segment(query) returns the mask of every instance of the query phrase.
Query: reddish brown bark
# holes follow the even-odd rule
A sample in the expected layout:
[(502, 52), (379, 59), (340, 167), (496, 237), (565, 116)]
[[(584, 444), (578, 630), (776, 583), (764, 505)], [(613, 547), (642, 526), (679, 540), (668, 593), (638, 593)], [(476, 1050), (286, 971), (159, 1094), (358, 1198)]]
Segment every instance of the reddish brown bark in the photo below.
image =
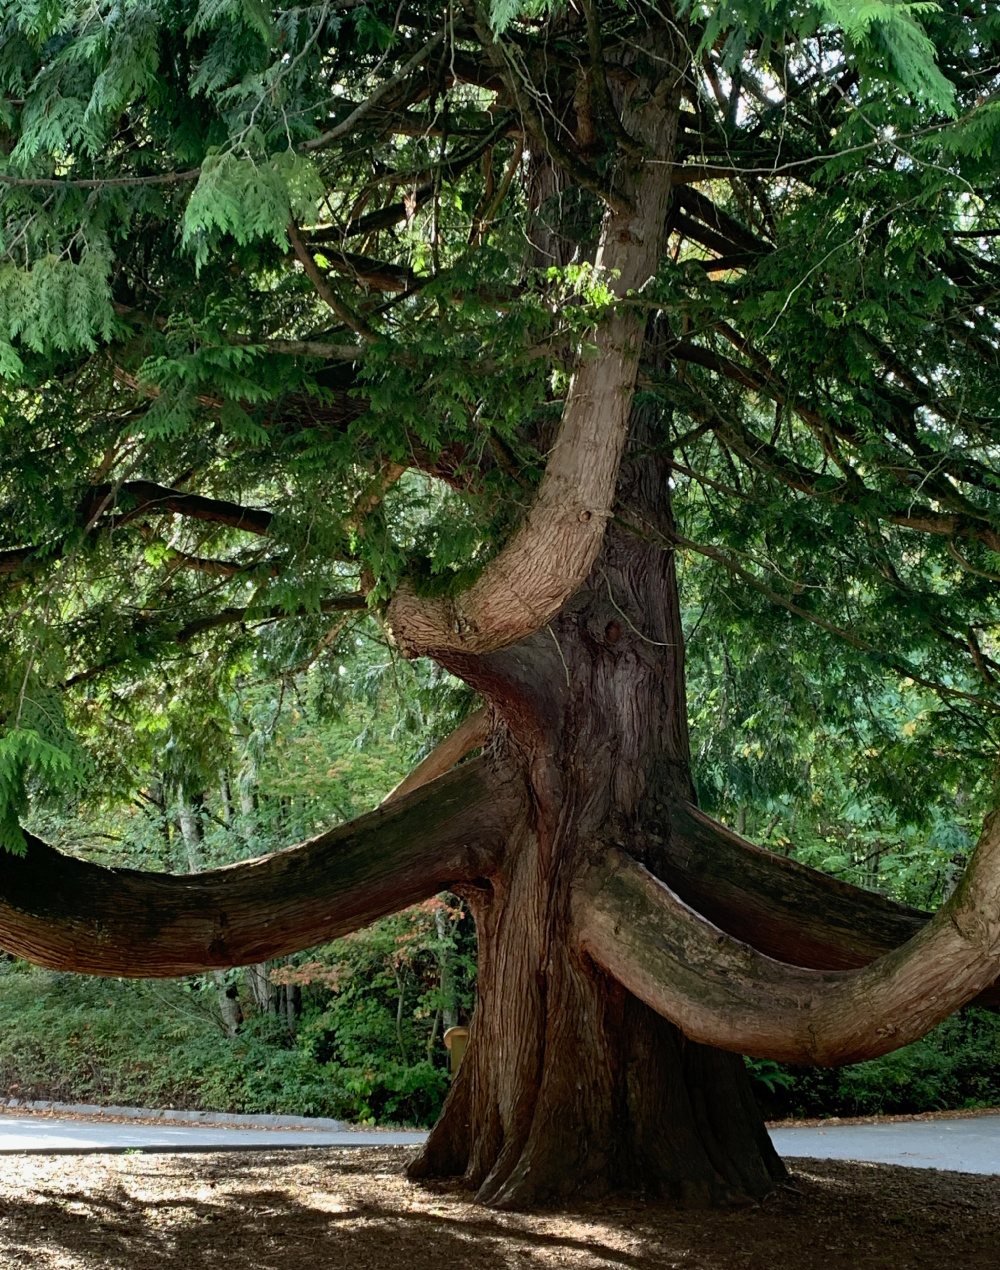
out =
[[(658, 806), (691, 800), (681, 630), (673, 557), (614, 528), (587, 583), (551, 627), (498, 654), (448, 659), (448, 664), (486, 695), (507, 725), (502, 759), (521, 772), (531, 795), (532, 816), (510, 840), (502, 865), (483, 886), (461, 888), (476, 913), (480, 945), (479, 995), (466, 1056), (442, 1116), (424, 1152), (410, 1169), (413, 1176), (462, 1174), (484, 1202), (512, 1208), (624, 1188), (687, 1203), (731, 1202), (764, 1195), (785, 1172), (766, 1136), (741, 1058), (693, 1044), (572, 948), (568, 907), (572, 878), (604, 843), (639, 843)], [(646, 455), (623, 470), (619, 498), (654, 522), (668, 517), (667, 462)], [(632, 446), (642, 449), (642, 419), (638, 419)]]

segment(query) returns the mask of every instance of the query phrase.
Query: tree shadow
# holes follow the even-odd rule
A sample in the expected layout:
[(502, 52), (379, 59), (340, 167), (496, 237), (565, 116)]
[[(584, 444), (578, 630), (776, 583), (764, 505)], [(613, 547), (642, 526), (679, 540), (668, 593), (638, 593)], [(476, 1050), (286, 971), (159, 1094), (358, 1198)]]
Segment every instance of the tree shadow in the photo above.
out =
[(901, 1168), (804, 1161), (794, 1189), (780, 1192), (758, 1208), (694, 1214), (625, 1200), (576, 1206), (572, 1212), (530, 1215), (499, 1213), (476, 1207), (454, 1186), (416, 1186), (398, 1177), (403, 1157), (379, 1151), (376, 1157), (314, 1151), (301, 1154), (179, 1157), (108, 1166), (90, 1178), (81, 1162), (30, 1192), (7, 1185), (0, 1207), (0, 1265), (38, 1270), (198, 1270), (288, 1270), (302, 1266), (312, 1270), (489, 1270), (509, 1266), (708, 1270), (904, 1270), (931, 1265), (962, 1265), (964, 1270), (995, 1270), (1000, 1263), (1000, 1180)]

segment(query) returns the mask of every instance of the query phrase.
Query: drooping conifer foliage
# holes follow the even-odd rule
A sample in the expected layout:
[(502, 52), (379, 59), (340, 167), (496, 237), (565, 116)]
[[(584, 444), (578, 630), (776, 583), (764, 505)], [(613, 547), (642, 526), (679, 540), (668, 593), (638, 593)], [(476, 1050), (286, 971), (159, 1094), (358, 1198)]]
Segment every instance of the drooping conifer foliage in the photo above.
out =
[[(5, 642), (0, 699), (0, 943), (48, 964), (114, 974), (176, 974), (294, 951), (449, 886), (470, 900), (481, 937), (480, 997), (469, 1056), (417, 1172), (463, 1173), (487, 1202), (513, 1204), (624, 1185), (700, 1200), (764, 1193), (780, 1173), (737, 1062), (713, 1046), (802, 1061), (841, 1062), (903, 1045), (988, 986), (998, 973), (997, 834), (988, 828), (965, 879), (936, 919), (756, 851), (695, 808), (695, 788), (712, 784), (689, 756), (678, 572), (702, 675), (767, 702), (763, 729), (795, 734), (819, 708), (851, 721), (874, 782), (895, 797), (962, 772), (963, 796), (987, 810), (996, 742), (1000, 520), (996, 466), (1000, 17), (990, 3), (654, 3), (427, 6), (344, 0), (285, 10), (251, 0), (79, 5), (0, 5), (0, 375), (0, 610)], [(288, 853), (195, 880), (108, 871), (53, 851), (20, 828), (30, 801), (98, 780), (114, 788), (130, 733), (173, 711), (205, 777), (233, 683), (294, 674), (334, 652), (359, 620), (378, 623), (406, 659), (430, 658), (484, 697), (484, 712), (461, 736), (484, 755), (451, 771), (457, 742), (395, 802)], [(915, 693), (925, 709), (905, 762), (881, 742), (879, 702)], [(193, 794), (184, 757), (171, 770)]]

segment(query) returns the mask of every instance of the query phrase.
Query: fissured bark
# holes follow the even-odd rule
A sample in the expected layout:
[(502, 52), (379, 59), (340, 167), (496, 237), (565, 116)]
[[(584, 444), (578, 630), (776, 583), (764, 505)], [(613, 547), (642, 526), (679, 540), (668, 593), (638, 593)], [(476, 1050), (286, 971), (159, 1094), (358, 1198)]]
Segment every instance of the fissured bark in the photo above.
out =
[[(465, 1059), (431, 1139), (410, 1170), (411, 1177), (461, 1175), (491, 1205), (516, 1208), (627, 1189), (685, 1204), (733, 1203), (761, 1197), (785, 1174), (759, 1115), (741, 1057), (688, 1042), (679, 1031), (598, 970), (575, 946), (569, 912), (569, 883), (588, 858), (611, 842), (655, 868), (670, 824), (662, 808), (692, 799), (683, 668), (683, 641), (673, 557), (654, 542), (614, 527), (587, 584), (551, 626), (503, 652), (475, 658), (454, 657), (447, 664), (485, 694), (502, 722), (494, 740), (504, 764), (519, 767), (530, 792), (531, 814), (509, 840), (502, 867), (481, 884), (464, 888), (477, 918), (480, 954), (478, 1000)], [(670, 514), (667, 458), (645, 451), (635, 431), (619, 490), (620, 507), (654, 539)]]

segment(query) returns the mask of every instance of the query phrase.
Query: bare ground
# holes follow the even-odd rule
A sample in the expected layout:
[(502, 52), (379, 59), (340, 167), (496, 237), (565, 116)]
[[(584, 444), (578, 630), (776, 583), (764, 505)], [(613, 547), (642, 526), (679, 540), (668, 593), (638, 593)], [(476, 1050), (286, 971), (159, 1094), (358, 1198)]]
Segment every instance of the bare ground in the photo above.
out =
[(924, 1267), (996, 1270), (1000, 1265), (1000, 1178), (878, 1165), (804, 1160), (793, 1162), (793, 1184), (755, 1208), (708, 1213), (657, 1208), (630, 1201), (575, 1206), (571, 1212), (533, 1215), (495, 1213), (472, 1205), (468, 1195), (452, 1187), (411, 1185), (401, 1174), (407, 1148), (357, 1148), (245, 1154), (5, 1157), (0, 1188), (0, 1266), (58, 1270), (318, 1270), (414, 1270), (574, 1267), (580, 1270), (876, 1270)]

